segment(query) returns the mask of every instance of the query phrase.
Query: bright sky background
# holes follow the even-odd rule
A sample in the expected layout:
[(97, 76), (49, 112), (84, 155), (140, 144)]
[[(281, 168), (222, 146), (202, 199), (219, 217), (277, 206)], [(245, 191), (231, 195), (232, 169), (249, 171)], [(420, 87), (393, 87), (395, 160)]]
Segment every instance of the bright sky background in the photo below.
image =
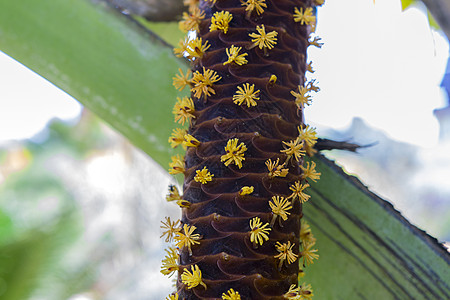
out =
[[(321, 91), (315, 96), (312, 106), (307, 108), (305, 114), (308, 122), (338, 129), (349, 125), (353, 117), (358, 116), (366, 120), (369, 124), (386, 132), (393, 138), (423, 146), (435, 146), (438, 138), (438, 125), (432, 110), (443, 106), (445, 102), (444, 94), (439, 87), (447, 61), (449, 48), (446, 38), (430, 29), (425, 14), (418, 9), (413, 8), (401, 13), (400, 0), (377, 0), (375, 5), (372, 0), (328, 0), (319, 11), (319, 23), (317, 32), (325, 44), (322, 49), (312, 49), (309, 54), (316, 72), (313, 76), (317, 78)], [(71, 98), (41, 78), (15, 62), (0, 52), (0, 143), (5, 140), (26, 138), (40, 131), (51, 118), (56, 117), (65, 119), (77, 117), (81, 107)]]
[(77, 117), (81, 110), (80, 104), (71, 97), (50, 83), (46, 80), (4, 54), (0, 51), (0, 144), (8, 140), (29, 138), (43, 129), (49, 120), (56, 117), (63, 119), (72, 119)]
[(447, 39), (429, 28), (427, 17), (421, 10), (414, 8), (402, 12), (400, 0), (376, 0), (376, 4), (368, 0), (327, 1), (319, 11), (319, 23), (317, 32), (325, 43), (322, 49), (312, 49), (309, 54), (317, 71), (314, 75), (318, 78), (321, 90), (314, 99), (313, 105), (304, 111), (308, 120), (319, 124), (336, 128), (349, 126), (353, 116), (360, 116), (372, 126), (382, 129), (393, 138), (423, 146), (432, 146), (437, 143), (439, 130), (437, 121), (432, 110), (443, 106), (445, 102), (444, 94), (439, 87), (445, 69), (449, 51)]

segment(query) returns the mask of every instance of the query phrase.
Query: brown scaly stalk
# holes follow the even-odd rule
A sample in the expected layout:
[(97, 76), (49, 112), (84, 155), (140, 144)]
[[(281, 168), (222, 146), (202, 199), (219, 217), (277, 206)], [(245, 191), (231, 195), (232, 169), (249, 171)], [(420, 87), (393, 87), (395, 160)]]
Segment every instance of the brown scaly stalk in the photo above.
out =
[(187, 149), (185, 157), (174, 156), (170, 165), (170, 174), (182, 173), (185, 177), (182, 196), (175, 186), (170, 186), (167, 201), (176, 201), (182, 208), (182, 219), (172, 222), (168, 217), (162, 226), (167, 242), (174, 241), (176, 248), (168, 248), (161, 272), (169, 276), (178, 271), (177, 291), (166, 299), (312, 299), (312, 288), (305, 284), (297, 285), (305, 266), (318, 257), (314, 248), (315, 240), (307, 224), (301, 221), (303, 204), (310, 198), (305, 192), (309, 180), (316, 180), (320, 177), (313, 162), (304, 165), (304, 154), (312, 155), (317, 138), (314, 130), (304, 123), (303, 108), (311, 103), (311, 93), (318, 91), (313, 80), (306, 83), (305, 72), (314, 72), (306, 59), (306, 50), (311, 45), (320, 47), (319, 39), (313, 35), (316, 20), (313, 14), (314, 6), (323, 4), (318, 0), (211, 0), (205, 1), (185, 0), (190, 12), (184, 14), (179, 28), (186, 31), (196, 31), (196, 36), (182, 41), (174, 51), (176, 55), (189, 59), (192, 63), (192, 72), (178, 74), (174, 79), (174, 86), (179, 89), (190, 87), (191, 97), (179, 98), (174, 108), (175, 121), (182, 124), (189, 123), (189, 130), (177, 129), (168, 140), (174, 148), (180, 144)]

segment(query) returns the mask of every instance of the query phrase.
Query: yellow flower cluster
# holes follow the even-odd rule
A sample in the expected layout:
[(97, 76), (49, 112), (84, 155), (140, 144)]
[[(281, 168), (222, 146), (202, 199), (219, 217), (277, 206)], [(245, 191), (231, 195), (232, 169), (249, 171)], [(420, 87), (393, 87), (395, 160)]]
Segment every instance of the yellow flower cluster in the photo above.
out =
[(297, 287), (294, 283), (293, 285), (291, 285), (287, 293), (284, 294), (284, 298), (288, 299), (289, 300), (308, 300), (312, 299), (313, 295), (313, 291), (310, 284), (306, 285), (301, 285)]
[(229, 24), (233, 18), (232, 14), (227, 11), (220, 11), (222, 12), (217, 12), (212, 15), (211, 22), (210, 31), (214, 31), (217, 30), (221, 31), (225, 34), (227, 33), (229, 28)]
[(193, 234), (196, 228), (194, 225), (190, 226), (186, 224), (184, 224), (182, 230), (175, 232), (175, 237), (173, 238), (177, 241), (176, 246), (180, 248), (187, 247), (189, 251), (189, 254), (192, 255), (192, 251), (191, 246), (196, 244), (200, 244), (201, 243), (197, 241), (201, 238), (200, 234)]
[(254, 244), (255, 248), (259, 243), (259, 245), (263, 245), (264, 241), (270, 240), (269, 239), (269, 233), (271, 229), (269, 226), (269, 223), (262, 224), (260, 217), (255, 217), (250, 220), (250, 229), (251, 227), (250, 236), (250, 241)]
[(203, 74), (198, 71), (195, 72), (191, 81), (193, 85), (191, 89), (197, 99), (203, 96), (207, 97), (211, 95), (211, 94), (215, 94), (215, 90), (211, 87), (214, 83), (219, 81), (221, 78), (215, 71), (208, 69), (203, 68)]
[(279, 221), (281, 227), (281, 219), (285, 222), (288, 218), (289, 213), (288, 210), (292, 209), (292, 206), (290, 201), (288, 201), (288, 198), (277, 196), (273, 196), (271, 202), (270, 200), (269, 205), (272, 211), (273, 217), (270, 225), (273, 226), (276, 218), (280, 217)]
[(222, 64), (224, 65), (229, 64), (234, 62), (237, 65), (243, 65), (248, 63), (248, 61), (244, 58), (249, 54), (245, 53), (239, 54), (240, 50), (241, 52), (242, 47), (237, 47), (233, 45), (229, 48), (226, 48), (226, 53), (228, 57), (228, 60)]
[(191, 268), (192, 273), (186, 268), (181, 275), (181, 279), (182, 283), (186, 285), (188, 289), (190, 289), (195, 287), (201, 284), (206, 290), (207, 288), (206, 284), (202, 281), (202, 274), (198, 266), (196, 265), (192, 265)]
[(179, 22), (179, 27), (182, 31), (187, 32), (192, 30), (196, 31), (199, 30), (199, 25), (201, 21), (205, 18), (205, 13), (200, 11), (200, 10), (197, 6), (193, 6), (189, 11), (190, 12), (183, 12), (183, 17), (182, 15), (183, 20)]
[(272, 31), (268, 33), (266, 33), (265, 27), (262, 23), (261, 27), (259, 26), (256, 27), (257, 33), (250, 33), (249, 35), (252, 39), (253, 44), (254, 48), (256, 46), (260, 48), (258, 49), (264, 49), (264, 51), (266, 51), (274, 48), (277, 42), (277, 38), (278, 32), (274, 31)]
[(222, 295), (222, 299), (225, 300), (241, 300), (241, 298), (239, 292), (234, 291), (232, 288), (228, 290), (227, 293), (223, 293)]
[(212, 176), (213, 178), (214, 174), (211, 174), (205, 166), (202, 170), (196, 170), (196, 175), (194, 178), (194, 179), (196, 182), (200, 182), (202, 184), (206, 184), (210, 181), (212, 181)]
[(298, 255), (294, 253), (292, 249), (295, 245), (295, 243), (294, 242), (291, 246), (291, 243), (289, 240), (288, 243), (284, 243), (282, 244), (278, 241), (275, 246), (277, 251), (280, 253), (274, 256), (274, 258), (276, 258), (280, 260), (279, 267), (280, 270), (284, 261), (288, 264), (290, 264), (296, 261), (298, 257)]
[(203, 57), (204, 54), (210, 47), (207, 40), (204, 44), (201, 38), (196, 38), (194, 39), (190, 39), (180, 40), (179, 45), (178, 43), (179, 48), (174, 48), (174, 54), (178, 57), (185, 57), (192, 60), (192, 59), (199, 58)]
[(242, 168), (242, 163), (245, 159), (244, 157), (244, 153), (247, 149), (247, 148), (244, 143), (240, 143), (238, 146), (239, 139), (236, 138), (228, 140), (226, 147), (225, 145), (225, 150), (226, 154), (222, 155), (221, 158), (221, 162), (224, 162), (225, 167), (232, 163), (236, 164), (239, 168)]
[(233, 97), (233, 101), (235, 104), (242, 105), (242, 103), (246, 103), (247, 107), (254, 106), (258, 105), (257, 104), (256, 100), (260, 100), (258, 99), (260, 98), (256, 96), (261, 92), (258, 90), (254, 90), (256, 85), (252, 84), (251, 87), (249, 83), (245, 83), (242, 87), (238, 86), (238, 89), (236, 93)]
[(285, 164), (279, 165), (279, 158), (275, 161), (273, 163), (271, 159), (270, 159), (265, 162), (266, 165), (268, 169), (268, 175), (270, 178), (279, 177), (286, 177), (289, 171), (290, 170), (286, 168), (282, 168), (286, 165), (283, 165)]

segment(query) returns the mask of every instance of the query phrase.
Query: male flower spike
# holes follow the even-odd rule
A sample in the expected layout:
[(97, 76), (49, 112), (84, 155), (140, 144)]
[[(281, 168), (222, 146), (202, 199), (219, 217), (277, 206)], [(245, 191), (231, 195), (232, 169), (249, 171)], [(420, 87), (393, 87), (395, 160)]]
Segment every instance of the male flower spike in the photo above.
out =
[(309, 35), (315, 23), (313, 0), (184, 0), (192, 17), (185, 15), (182, 28), (197, 31), (183, 39), (175, 53), (191, 62), (191, 72), (179, 72), (174, 79), (175, 89), (190, 88), (191, 94), (179, 100), (174, 109), (175, 120), (187, 130), (181, 138), (182, 132), (174, 132), (169, 140), (173, 148), (182, 144), (186, 150), (184, 159), (172, 161), (172, 171), (184, 174), (182, 197), (189, 205), (183, 205), (180, 224), (172, 235), (179, 252), (177, 289), (173, 294), (180, 299), (268, 300), (299, 299), (306, 296), (297, 287), (301, 263), (308, 265), (317, 258), (316, 248), (302, 248), (303, 243), (300, 238), (302, 209), (303, 202), (312, 201), (306, 189), (319, 178), (320, 174), (312, 163), (304, 165), (304, 157), (313, 152), (315, 137), (303, 120), (304, 111), (311, 103), (311, 93), (318, 91), (313, 81), (305, 82), (305, 72), (312, 70), (306, 51), (310, 45), (321, 46), (320, 39)]

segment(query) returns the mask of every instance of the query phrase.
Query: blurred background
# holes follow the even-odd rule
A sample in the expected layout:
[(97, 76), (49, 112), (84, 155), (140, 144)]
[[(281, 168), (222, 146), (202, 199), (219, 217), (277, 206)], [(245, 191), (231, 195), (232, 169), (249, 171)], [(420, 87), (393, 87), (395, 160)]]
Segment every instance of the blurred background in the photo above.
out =
[[(164, 244), (159, 240), (161, 215), (178, 218), (179, 209), (164, 200), (168, 184), (175, 182), (166, 171), (72, 98), (10, 58), (0, 53), (0, 299), (73, 300), (118, 299), (163, 299), (172, 289), (172, 283), (159, 273)], [(356, 174), (371, 190), (392, 203), (411, 222), (443, 242), (450, 241), (450, 116), (449, 98), (450, 86), (449, 43), (442, 33), (431, 28), (424, 7), (417, 5), (402, 12), (400, 1), (379, 0), (375, 1), (342, 0), (331, 1), (319, 9), (317, 32), (325, 44), (322, 49), (310, 49), (309, 56), (316, 71), (310, 78), (316, 78), (321, 89), (305, 112), (307, 121), (317, 128), (321, 137), (372, 146), (360, 149), (358, 153), (328, 151), (324, 154), (335, 161), (351, 174)]]

